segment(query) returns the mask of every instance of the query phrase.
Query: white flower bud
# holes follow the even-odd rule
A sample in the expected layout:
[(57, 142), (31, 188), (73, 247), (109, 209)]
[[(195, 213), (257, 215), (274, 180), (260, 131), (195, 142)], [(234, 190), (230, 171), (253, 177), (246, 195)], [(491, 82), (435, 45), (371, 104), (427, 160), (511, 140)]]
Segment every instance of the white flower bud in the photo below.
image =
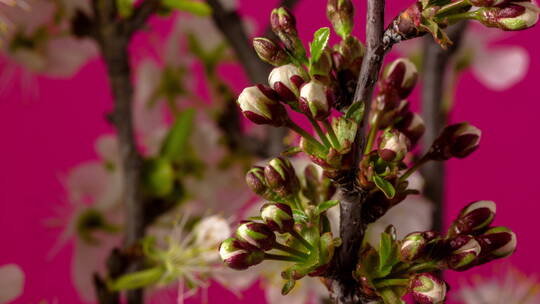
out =
[(245, 88), (239, 96), (237, 101), (245, 117), (257, 124), (270, 124), (276, 126), (282, 126), (285, 122), (287, 117), (285, 109), (279, 102), (275, 100), (276, 96), (274, 91), (267, 87), (260, 85)]
[(334, 99), (333, 94), (329, 88), (321, 82), (316, 80), (312, 80), (301, 87), (300, 94), (300, 108), (304, 114), (308, 115), (318, 120), (322, 120), (327, 118), (331, 111), (332, 103), (333, 105)]
[(308, 76), (303, 68), (293, 64), (288, 64), (278, 67), (274, 68), (271, 72), (268, 79), (270, 87), (274, 89), (284, 101), (296, 101), (299, 95), (299, 89), (304, 82), (308, 79)]

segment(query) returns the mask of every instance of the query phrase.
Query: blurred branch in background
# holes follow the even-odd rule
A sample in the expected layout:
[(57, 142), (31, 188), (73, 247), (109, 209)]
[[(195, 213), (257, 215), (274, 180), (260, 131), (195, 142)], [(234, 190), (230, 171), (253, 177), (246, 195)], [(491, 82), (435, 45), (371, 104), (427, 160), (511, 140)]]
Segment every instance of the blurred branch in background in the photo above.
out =
[[(446, 72), (451, 62), (453, 56), (460, 47), (468, 23), (465, 21), (451, 27), (448, 31), (448, 35), (454, 43), (446, 50), (442, 49), (434, 40), (431, 36), (424, 37), (423, 68), (422, 105), (423, 117), (425, 122), (426, 130), (423, 140), (423, 151), (426, 152), (430, 149), (431, 144), (439, 135), (448, 122), (448, 114), (443, 104)], [(443, 213), (444, 204), (445, 166), (445, 162), (428, 162), (423, 167), (422, 172), (425, 182), (424, 196), (434, 203), (433, 216), (433, 229), (437, 231), (442, 230), (444, 218)]]
[[(271, 69), (270, 65), (260, 60), (251, 45), (250, 40), (243, 26), (241, 18), (236, 11), (229, 11), (223, 6), (219, 0), (207, 0), (207, 2), (212, 8), (212, 17), (216, 26), (226, 38), (251, 82), (255, 84), (267, 83), (267, 76)], [(287, 128), (267, 128), (267, 137), (263, 142), (259, 142), (256, 138), (250, 137), (244, 134), (241, 129), (241, 118), (237, 108), (235, 96), (231, 96), (227, 101), (224, 112), (219, 121), (220, 126), (228, 136), (229, 144), (251, 154), (266, 158), (271, 156), (280, 154), (284, 148), (283, 140), (287, 133)], [(297, 0), (283, 0), (280, 6), (292, 8), (300, 1)]]

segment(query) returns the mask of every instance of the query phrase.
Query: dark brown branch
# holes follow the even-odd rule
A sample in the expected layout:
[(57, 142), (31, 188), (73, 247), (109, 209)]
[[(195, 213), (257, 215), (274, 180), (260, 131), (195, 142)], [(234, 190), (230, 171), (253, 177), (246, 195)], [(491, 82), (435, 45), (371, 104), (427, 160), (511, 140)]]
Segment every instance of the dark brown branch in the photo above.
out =
[[(435, 42), (431, 36), (425, 38), (423, 65), (422, 111), (426, 127), (426, 132), (423, 138), (423, 150), (427, 151), (433, 142), (440, 133), (446, 124), (448, 119), (447, 114), (442, 107), (442, 103), (444, 94), (445, 74), (453, 55), (460, 46), (463, 34), (466, 29), (467, 23), (463, 22), (450, 28), (447, 33), (454, 44), (445, 51)], [(443, 220), (444, 182), (445, 171), (445, 167), (443, 162), (429, 162), (422, 168), (422, 174), (426, 181), (424, 195), (434, 203), (433, 222), (433, 229), (437, 231), (441, 231)]]
[[(356, 186), (356, 171), (346, 173), (337, 180), (340, 187), (341, 198), (340, 207), (340, 236), (342, 240), (342, 244), (335, 253), (332, 275), (331, 273), (332, 284), (331, 288), (332, 298), (336, 303), (344, 304), (365, 303), (366, 300), (358, 287), (358, 282), (353, 278), (352, 274), (358, 262), (359, 254), (367, 223), (362, 218), (362, 206), (367, 196)], [(363, 124), (365, 126), (369, 111), (373, 92), (387, 47), (383, 44), (384, 28), (384, 20), (385, 0), (369, 0), (366, 25), (367, 49), (359, 76), (357, 87), (352, 102), (364, 102), (366, 108)], [(358, 164), (365, 140), (364, 127), (362, 126), (358, 131), (355, 144)]]

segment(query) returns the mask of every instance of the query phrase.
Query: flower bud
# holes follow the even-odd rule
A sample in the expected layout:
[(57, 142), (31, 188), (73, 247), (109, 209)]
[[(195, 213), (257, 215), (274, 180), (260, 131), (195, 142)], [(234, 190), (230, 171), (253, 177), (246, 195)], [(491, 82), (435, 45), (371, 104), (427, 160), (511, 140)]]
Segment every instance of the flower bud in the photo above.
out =
[(268, 186), (265, 179), (264, 174), (264, 170), (263, 168), (258, 166), (254, 166), (253, 168), (249, 170), (246, 174), (246, 182), (249, 188), (255, 193), (259, 195), (263, 194), (268, 190)]
[(286, 52), (279, 45), (273, 41), (269, 39), (261, 37), (253, 38), (253, 46), (256, 52), (260, 59), (270, 64), (275, 66), (279, 66), (284, 65), (290, 63), (290, 59)]
[(395, 91), (399, 97), (403, 99), (410, 95), (416, 83), (418, 76), (417, 68), (409, 59), (401, 58), (394, 61), (389, 65), (384, 74), (381, 80), (381, 91)]
[(484, 201), (480, 201), (474, 202), (463, 208), (458, 218), (453, 223), (451, 229), (452, 233), (459, 234), (466, 234), (474, 232), (485, 228), (489, 226), (492, 222), (494, 218), (496, 211), (496, 204), (492, 201), (482, 200)]
[(477, 237), (477, 239), (480, 244), (482, 248), (482, 256), (493, 259), (494, 258), (501, 258), (506, 257), (512, 254), (515, 251), (517, 244), (516, 234), (509, 229), (505, 227), (493, 227), (487, 231), (483, 234)]
[(286, 123), (288, 117), (285, 108), (278, 101), (274, 91), (267, 87), (259, 84), (258, 86), (246, 87), (239, 96), (237, 101), (245, 117), (256, 124), (269, 124), (277, 127), (282, 126)]
[(273, 32), (278, 36), (287, 50), (297, 58), (305, 58), (306, 52), (304, 47), (301, 41), (298, 36), (296, 25), (296, 20), (294, 16), (288, 9), (284, 7), (279, 7), (281, 8), (274, 9), (271, 14), (270, 21)]
[(273, 247), (276, 241), (276, 237), (273, 231), (266, 225), (261, 223), (251, 222), (248, 221), (243, 223), (237, 228), (235, 237), (239, 240), (264, 251), (269, 250)]
[(414, 299), (417, 303), (422, 304), (440, 304), (444, 302), (446, 296), (447, 288), (446, 283), (432, 274), (430, 273), (424, 273), (416, 275), (411, 281), (410, 288), (411, 292)]
[(291, 195), (297, 193), (300, 189), (300, 183), (298, 178), (292, 165), (288, 159), (281, 157), (273, 158), (264, 169), (265, 177), (268, 184), (272, 190), (273, 190), (281, 196), (286, 196)]
[(387, 162), (400, 161), (404, 158), (408, 151), (409, 141), (407, 137), (402, 133), (396, 130), (384, 132), (381, 138), (381, 141), (379, 145), (378, 154), (383, 160)]
[(243, 270), (260, 263), (264, 260), (264, 252), (261, 250), (250, 248), (247, 247), (238, 240), (234, 238), (228, 238), (220, 244), (219, 253), (221, 258), (225, 264), (229, 267), (233, 269), (239, 270)]
[(406, 100), (402, 100), (394, 94), (383, 94), (378, 96), (372, 104), (372, 111), (373, 115), (371, 117), (372, 122), (377, 117), (378, 121), (378, 125), (379, 129), (384, 129), (393, 125), (397, 122), (402, 121), (409, 112), (410, 114), (410, 103)]
[(411, 143), (411, 146), (415, 146), (418, 141), (423, 135), (425, 132), (425, 126), (424, 121), (420, 115), (412, 112), (409, 112), (396, 124), (396, 128), (401, 132), (407, 136)]
[(400, 248), (401, 256), (403, 260), (408, 262), (413, 261), (423, 256), (426, 250), (425, 250), (427, 246), (428, 240), (425, 236), (423, 232), (414, 232), (407, 235), (403, 240)]
[(344, 39), (349, 36), (352, 30), (354, 22), (354, 7), (351, 0), (329, 0), (327, 6), (327, 16), (333, 27), (335, 31), (339, 35)]
[(451, 251), (450, 255), (447, 258), (447, 263), (449, 268), (460, 271), (468, 269), (474, 265), (476, 259), (479, 255), (481, 251), (481, 247), (474, 237), (467, 235), (459, 235), (453, 239), (449, 240), (449, 248)]
[(476, 19), (487, 27), (493, 27), (508, 31), (523, 30), (532, 27), (538, 22), (540, 10), (534, 3), (526, 1), (520, 1), (518, 2), (513, 2), (495, 7), (486, 7), (476, 11)]
[(290, 102), (292, 101), (296, 101), (299, 95), (299, 89), (308, 77), (305, 71), (302, 67), (297, 66), (293, 64), (289, 64), (274, 68), (269, 75), (269, 85), (278, 93), (282, 100)]
[(291, 232), (294, 227), (294, 223), (293, 214), (291, 209), (288, 205), (279, 203), (269, 203), (262, 206), (261, 211), (261, 216), (263, 220), (270, 229), (277, 232), (282, 233)]
[(481, 136), (481, 131), (477, 128), (465, 122), (447, 126), (431, 146), (428, 157), (433, 160), (449, 160), (451, 157), (464, 158), (468, 156), (478, 148)]
[(311, 80), (310, 82), (306, 83), (301, 87), (300, 94), (300, 108), (304, 114), (312, 117), (317, 120), (323, 120), (327, 118), (331, 112), (331, 108), (334, 102), (334, 95), (331, 89), (318, 80)]

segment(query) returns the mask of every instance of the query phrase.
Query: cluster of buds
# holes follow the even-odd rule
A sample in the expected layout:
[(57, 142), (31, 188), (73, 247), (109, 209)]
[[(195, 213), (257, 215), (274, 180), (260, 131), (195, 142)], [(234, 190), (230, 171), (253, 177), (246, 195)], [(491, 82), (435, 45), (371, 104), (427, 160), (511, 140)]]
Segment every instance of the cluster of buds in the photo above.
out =
[(444, 238), (434, 231), (415, 232), (406, 236), (401, 243), (400, 250), (401, 260), (408, 263), (430, 263), (441, 269), (447, 268), (458, 271), (468, 270), (472, 267), (486, 263), (494, 259), (506, 257), (512, 254), (516, 247), (516, 235), (506, 227), (490, 227), (495, 215), (496, 207), (495, 203), (491, 201), (476, 201), (463, 208), (458, 217), (452, 224)]
[(292, 165), (288, 159), (283, 157), (278, 157), (273, 159), (264, 167), (256, 166), (247, 172), (246, 177), (246, 182), (253, 192), (262, 197), (271, 200), (276, 199), (276, 196), (285, 198), (297, 195), (300, 189), (300, 182)]

